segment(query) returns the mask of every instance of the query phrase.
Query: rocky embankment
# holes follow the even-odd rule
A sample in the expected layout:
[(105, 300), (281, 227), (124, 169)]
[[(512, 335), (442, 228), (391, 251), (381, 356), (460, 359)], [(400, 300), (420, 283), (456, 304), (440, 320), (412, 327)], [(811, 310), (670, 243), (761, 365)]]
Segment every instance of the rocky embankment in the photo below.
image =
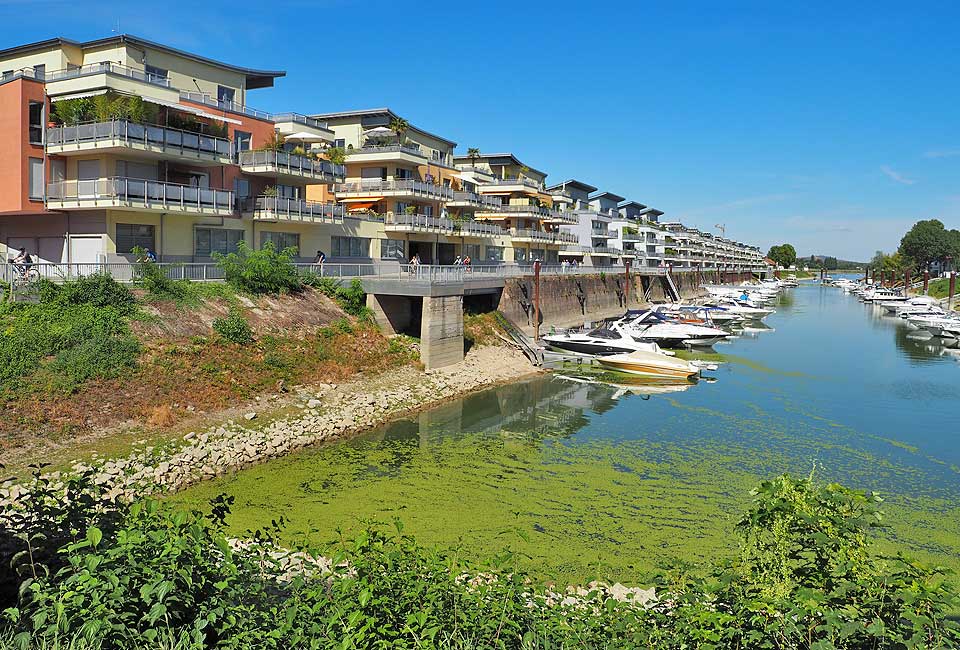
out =
[[(463, 362), (455, 366), (426, 372), (408, 368), (384, 376), (359, 378), (343, 384), (323, 384), (297, 388), (293, 400), (286, 399), (281, 414), (275, 416), (249, 408), (242, 417), (202, 431), (188, 433), (177, 443), (141, 448), (124, 457), (74, 463), (73, 472), (91, 472), (102, 499), (131, 499), (151, 493), (176, 491), (196, 482), (221, 475), (313, 445), (350, 436), (410, 412), (424, 409), (448, 399), (517, 379), (535, 372), (526, 358), (515, 350), (502, 347), (483, 347), (471, 351)], [(0, 489), (0, 506), (17, 501), (30, 486), (9, 480)], [(64, 478), (64, 473), (53, 472), (48, 477), (56, 484)]]

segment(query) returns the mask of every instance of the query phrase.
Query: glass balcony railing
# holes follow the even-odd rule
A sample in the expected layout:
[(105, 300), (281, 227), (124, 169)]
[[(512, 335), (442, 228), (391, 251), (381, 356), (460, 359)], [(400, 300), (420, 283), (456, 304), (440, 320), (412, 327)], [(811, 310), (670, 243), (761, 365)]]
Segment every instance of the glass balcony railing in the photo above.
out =
[(248, 150), (239, 153), (238, 160), (241, 168), (250, 168), (265, 167), (276, 173), (324, 178), (333, 181), (342, 181), (347, 169), (342, 165), (338, 165), (326, 160), (321, 160), (287, 152), (270, 150), (260, 151)]
[(387, 192), (391, 193), (415, 196), (422, 196), (438, 200), (452, 200), (455, 194), (451, 188), (421, 181), (409, 179), (384, 180), (378, 179), (365, 179), (358, 182), (341, 183), (335, 186), (334, 191), (339, 194), (366, 194)]
[(498, 210), (502, 207), (501, 198), (482, 195), (473, 192), (456, 191), (453, 198), (453, 202), (466, 203), (483, 209)]
[(344, 206), (338, 204), (328, 203), (311, 202), (292, 198), (261, 196), (254, 199), (246, 199), (243, 211), (254, 211), (254, 217), (291, 221), (338, 223), (342, 222), (345, 213)]
[(85, 76), (105, 73), (122, 76), (155, 85), (170, 88), (171, 84), (168, 77), (151, 74), (138, 69), (112, 62), (99, 62), (45, 73), (45, 81), (48, 83), (66, 79), (71, 79)]
[[(47, 185), (47, 203), (71, 204), (82, 207), (106, 201), (133, 205), (147, 208), (227, 212), (234, 211), (233, 191), (197, 187), (149, 180), (120, 177), (109, 177), (87, 180), (67, 180), (52, 182)], [(62, 204), (61, 208), (71, 207)]]
[(358, 148), (346, 150), (348, 155), (367, 154), (404, 153), (422, 158), (427, 158), (426, 154), (418, 147), (404, 144), (397, 144), (375, 145), (371, 144)]
[(454, 222), (450, 219), (419, 214), (388, 214), (385, 219), (385, 223), (388, 228), (391, 227), (404, 229), (427, 230), (454, 231)]
[(172, 155), (188, 155), (192, 157), (198, 154), (206, 154), (212, 157), (229, 159), (232, 154), (232, 146), (230, 140), (203, 134), (154, 125), (136, 123), (125, 120), (114, 120), (48, 128), (46, 142), (48, 149), (71, 145), (79, 149), (83, 144), (113, 143), (123, 146), (137, 146), (161, 150)]
[(502, 236), (507, 232), (498, 225), (471, 221), (467, 221), (459, 224), (458, 230), (463, 235), (488, 236)]
[(180, 99), (198, 103), (235, 113), (249, 116), (258, 119), (275, 123), (284, 122), (293, 122), (320, 129), (329, 130), (327, 122), (296, 113), (285, 113), (273, 114), (244, 105), (231, 100), (221, 100), (206, 93), (180, 90)]

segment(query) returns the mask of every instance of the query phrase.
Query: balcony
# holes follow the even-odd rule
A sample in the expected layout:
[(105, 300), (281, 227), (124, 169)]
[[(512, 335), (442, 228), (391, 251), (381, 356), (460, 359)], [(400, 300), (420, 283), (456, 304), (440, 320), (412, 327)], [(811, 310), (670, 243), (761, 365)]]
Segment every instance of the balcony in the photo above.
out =
[(278, 151), (268, 150), (266, 151), (243, 151), (239, 153), (239, 164), (243, 172), (254, 175), (267, 176), (283, 181), (296, 182), (312, 181), (316, 183), (328, 183), (343, 182), (346, 168), (342, 165), (337, 165), (325, 160), (317, 160), (304, 156)]
[(61, 70), (46, 72), (45, 77), (47, 93), (52, 96), (63, 95), (105, 88), (124, 93), (157, 98), (165, 101), (176, 102), (179, 94), (171, 85), (169, 78), (149, 74), (142, 70), (111, 62), (100, 62)]
[(138, 155), (151, 158), (173, 158), (199, 165), (224, 165), (232, 163), (232, 145), (229, 140), (198, 133), (153, 125), (148, 125), (122, 120), (107, 121), (49, 128), (46, 137), (46, 149), (49, 154), (65, 155), (87, 155), (93, 153), (114, 153), (128, 155)]
[(592, 246), (589, 251), (590, 256), (608, 257), (619, 256), (622, 252), (621, 250), (605, 246)]
[(473, 192), (457, 191), (454, 194), (453, 200), (448, 203), (448, 207), (471, 208), (479, 208), (487, 210), (499, 210), (502, 206), (500, 198), (481, 195)]
[(500, 193), (507, 192), (513, 192), (538, 193), (541, 189), (541, 184), (533, 179), (527, 178), (497, 178), (479, 186), (479, 191), (496, 192)]
[(623, 229), (621, 237), (622, 241), (627, 242), (631, 242), (642, 243), (646, 241), (646, 237), (641, 233), (630, 233)]
[(344, 207), (338, 204), (326, 203), (318, 203), (289, 198), (261, 196), (251, 201), (245, 206), (244, 213), (252, 213), (254, 220), (262, 221), (315, 224), (336, 224), (343, 223), (344, 213)]
[(347, 160), (351, 163), (398, 161), (416, 165), (426, 164), (427, 156), (419, 147), (402, 144), (389, 144), (387, 145), (370, 145), (347, 150)]
[(451, 188), (421, 181), (406, 179), (389, 180), (371, 179), (365, 179), (359, 182), (353, 182), (338, 184), (333, 188), (338, 198), (370, 198), (370, 200), (378, 200), (386, 196), (418, 198), (439, 201), (448, 201), (454, 199), (454, 193)]
[(467, 221), (459, 224), (458, 229), (458, 234), (463, 237), (486, 238), (494, 238), (504, 236), (507, 232), (498, 225), (472, 221)]
[(527, 229), (510, 228), (510, 233), (514, 242), (520, 243), (524, 242), (537, 243), (554, 243), (556, 233)]
[(328, 136), (331, 143), (333, 139), (333, 132), (328, 129), (327, 123), (308, 116), (295, 113), (287, 113), (273, 114), (231, 101), (221, 100), (208, 94), (194, 91), (179, 91), (179, 99), (212, 107), (221, 110), (269, 122), (282, 126), (286, 123), (308, 127), (317, 131), (319, 135)]
[(388, 213), (385, 220), (385, 230), (389, 232), (423, 232), (445, 234), (454, 234), (455, 225), (453, 221), (449, 219), (419, 214), (394, 214)]
[(550, 209), (530, 204), (506, 204), (493, 209), (482, 209), (477, 212), (478, 218), (482, 214), (484, 218), (508, 218), (515, 217), (541, 219), (546, 220), (555, 218), (558, 213)]
[(549, 215), (544, 220), (545, 222), (553, 224), (575, 225), (579, 222), (579, 218), (572, 211), (562, 211), (550, 210)]
[(109, 208), (117, 208), (153, 212), (174, 212), (206, 215), (225, 216), (234, 214), (234, 200), (232, 191), (202, 188), (148, 180), (119, 177), (110, 177), (88, 180), (65, 180), (47, 184), (47, 208), (51, 210), (79, 210)]
[(555, 240), (560, 243), (568, 244), (575, 244), (579, 242), (579, 236), (573, 233), (561, 232), (557, 232), (555, 238)]
[(599, 227), (597, 226), (591, 226), (591, 236), (597, 238), (602, 238), (609, 239), (618, 237), (616, 231), (611, 230), (604, 226)]

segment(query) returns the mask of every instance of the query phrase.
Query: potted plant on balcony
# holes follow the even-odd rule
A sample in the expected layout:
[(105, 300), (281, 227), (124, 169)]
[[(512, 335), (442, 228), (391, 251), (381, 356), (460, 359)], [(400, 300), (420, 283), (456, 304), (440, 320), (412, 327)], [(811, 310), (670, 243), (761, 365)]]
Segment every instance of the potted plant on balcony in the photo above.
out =
[(404, 134), (409, 128), (409, 122), (402, 118), (396, 117), (391, 119), (389, 126), (389, 129), (396, 134), (398, 146), (402, 144)]
[(274, 186), (266, 186), (261, 193), (262, 196), (267, 197), (278, 197), (278, 189)]
[(342, 147), (335, 147), (337, 146), (326, 149), (327, 160), (334, 164), (340, 165), (344, 164), (347, 156), (346, 150)]
[(404, 212), (406, 215), (410, 215), (411, 216), (416, 214), (417, 210), (416, 206), (415, 206), (410, 205), (405, 207)]

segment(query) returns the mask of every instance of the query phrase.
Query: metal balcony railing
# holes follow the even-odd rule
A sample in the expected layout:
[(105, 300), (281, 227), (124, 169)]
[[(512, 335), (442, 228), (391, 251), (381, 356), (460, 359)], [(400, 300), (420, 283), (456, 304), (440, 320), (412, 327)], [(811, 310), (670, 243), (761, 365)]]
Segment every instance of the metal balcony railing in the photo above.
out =
[(521, 185), (533, 188), (534, 189), (541, 189), (541, 183), (529, 178), (513, 177), (515, 178), (496, 178), (492, 181), (483, 184), (502, 185)]
[(111, 62), (101, 62), (49, 72), (45, 72), (45, 82), (50, 82), (103, 73), (118, 75), (155, 85), (169, 88), (171, 84), (167, 77), (150, 74), (142, 70)]
[(559, 242), (566, 243), (579, 243), (579, 238), (575, 233), (557, 232), (556, 235), (555, 240)]
[(527, 239), (544, 242), (554, 242), (556, 233), (542, 231), (529, 229), (510, 228), (510, 235), (515, 239)]
[(385, 221), (387, 227), (391, 226), (416, 229), (450, 231), (454, 231), (454, 222), (450, 219), (419, 214), (387, 214)]
[(339, 194), (364, 194), (384, 192), (401, 192), (409, 194), (429, 197), (440, 200), (453, 200), (454, 193), (451, 188), (421, 181), (409, 179), (388, 180), (372, 179), (365, 179), (358, 182), (342, 183), (335, 186), (334, 191)]
[(302, 114), (290, 112), (271, 114), (272, 121), (279, 123), (282, 122), (291, 122), (325, 130), (329, 130), (328, 123)]
[(473, 192), (459, 191), (455, 191), (453, 201), (469, 203), (480, 208), (494, 210), (499, 210), (502, 206), (501, 198), (482, 195)]
[(274, 169), (279, 172), (296, 175), (317, 176), (328, 178), (332, 181), (342, 180), (346, 172), (345, 165), (338, 165), (326, 160), (319, 160), (300, 155), (280, 151), (268, 150), (248, 150), (239, 153), (238, 160), (241, 167), (251, 167), (266, 166)]
[(501, 226), (472, 221), (466, 221), (458, 225), (459, 232), (463, 235), (496, 236), (501, 236), (507, 233)]
[(334, 223), (342, 223), (345, 213), (344, 206), (338, 204), (313, 202), (290, 198), (261, 196), (252, 201), (248, 199), (244, 206), (244, 211), (253, 210), (255, 217), (292, 221)]
[(75, 203), (80, 208), (86, 203), (108, 200), (132, 204), (141, 204), (145, 207), (167, 208), (183, 210), (195, 209), (200, 210), (233, 211), (234, 207), (233, 191), (212, 189), (147, 180), (122, 177), (109, 177), (89, 180), (67, 180), (52, 182), (47, 185), (47, 202)]
[(214, 107), (226, 111), (249, 116), (258, 119), (275, 123), (290, 121), (320, 129), (329, 130), (327, 123), (308, 116), (290, 112), (275, 114), (260, 110), (229, 100), (221, 100), (206, 93), (180, 90), (180, 99)]
[(209, 154), (214, 157), (230, 158), (232, 154), (232, 143), (226, 139), (199, 133), (148, 124), (143, 124), (122, 120), (84, 123), (75, 125), (47, 128), (46, 147), (119, 141), (120, 146), (134, 144), (163, 149), (167, 153), (174, 155), (197, 154)]
[(363, 154), (396, 153), (405, 153), (426, 159), (425, 153), (418, 147), (402, 144), (393, 144), (391, 145), (365, 145), (359, 148), (346, 150), (348, 155)]
[(593, 253), (601, 254), (605, 254), (620, 255), (620, 249), (613, 248), (606, 246), (592, 246), (589, 250)]

